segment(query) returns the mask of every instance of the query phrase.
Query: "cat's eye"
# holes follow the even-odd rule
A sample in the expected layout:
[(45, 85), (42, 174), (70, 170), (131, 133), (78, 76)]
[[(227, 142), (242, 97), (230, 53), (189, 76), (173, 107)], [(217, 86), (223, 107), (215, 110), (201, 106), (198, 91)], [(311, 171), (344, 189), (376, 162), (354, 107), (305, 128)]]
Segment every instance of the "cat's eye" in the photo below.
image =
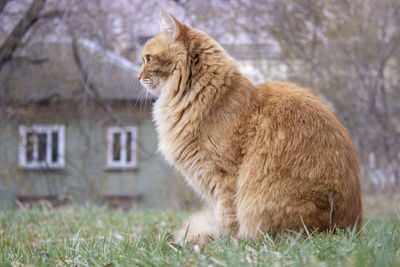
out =
[(145, 56), (146, 58), (146, 62), (149, 62), (151, 58), (151, 55), (147, 55)]

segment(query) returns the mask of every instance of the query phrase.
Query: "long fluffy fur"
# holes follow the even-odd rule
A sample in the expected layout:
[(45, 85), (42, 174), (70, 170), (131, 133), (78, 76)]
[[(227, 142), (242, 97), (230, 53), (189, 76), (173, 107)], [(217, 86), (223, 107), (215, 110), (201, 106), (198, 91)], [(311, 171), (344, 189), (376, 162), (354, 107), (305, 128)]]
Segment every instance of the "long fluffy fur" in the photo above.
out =
[(249, 237), (256, 239), (262, 232), (275, 233), (287, 230), (300, 230), (305, 226), (323, 231), (334, 227), (343, 228), (362, 223), (361, 196), (357, 152), (348, 133), (328, 108), (308, 90), (291, 83), (281, 82), (272, 82), (255, 85), (240, 73), (234, 60), (210, 37), (202, 32), (182, 24), (169, 14), (178, 32), (163, 31), (147, 42), (142, 52), (143, 56), (151, 55), (151, 60), (144, 64), (139, 77), (151, 91), (159, 96), (152, 110), (159, 138), (159, 148), (169, 162), (181, 172), (188, 182), (206, 201), (213, 211), (211, 221), (209, 211), (193, 217), (182, 227), (181, 234), (191, 224), (187, 239), (193, 241), (230, 232), (239, 237)]

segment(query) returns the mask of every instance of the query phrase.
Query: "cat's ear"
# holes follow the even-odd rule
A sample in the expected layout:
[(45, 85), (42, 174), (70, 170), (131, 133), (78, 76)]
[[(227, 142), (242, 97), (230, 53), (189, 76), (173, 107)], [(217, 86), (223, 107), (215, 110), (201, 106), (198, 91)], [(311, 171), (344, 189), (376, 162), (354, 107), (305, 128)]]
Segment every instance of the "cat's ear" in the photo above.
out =
[(161, 7), (159, 18), (160, 29), (161, 31), (165, 30), (170, 36), (173, 40), (176, 40), (179, 35), (180, 31), (179, 26), (180, 23), (169, 13), (163, 9)]

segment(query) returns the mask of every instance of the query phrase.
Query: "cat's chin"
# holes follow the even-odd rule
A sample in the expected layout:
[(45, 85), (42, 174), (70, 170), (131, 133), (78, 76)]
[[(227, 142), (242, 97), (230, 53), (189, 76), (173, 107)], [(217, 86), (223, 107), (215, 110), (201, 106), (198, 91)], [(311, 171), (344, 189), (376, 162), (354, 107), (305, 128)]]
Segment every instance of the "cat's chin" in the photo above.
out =
[(159, 98), (161, 94), (162, 88), (163, 88), (165, 84), (161, 82), (160, 82), (154, 87), (146, 87), (146, 90), (150, 93), (157, 98)]
[(158, 97), (159, 95), (154, 89), (150, 87), (146, 87), (147, 92), (151, 94), (153, 96)]
[(157, 86), (154, 88), (148, 85), (142, 84), (142, 85), (146, 90), (149, 93), (153, 96), (157, 98), (159, 97), (161, 91), (161, 87), (159, 86)]

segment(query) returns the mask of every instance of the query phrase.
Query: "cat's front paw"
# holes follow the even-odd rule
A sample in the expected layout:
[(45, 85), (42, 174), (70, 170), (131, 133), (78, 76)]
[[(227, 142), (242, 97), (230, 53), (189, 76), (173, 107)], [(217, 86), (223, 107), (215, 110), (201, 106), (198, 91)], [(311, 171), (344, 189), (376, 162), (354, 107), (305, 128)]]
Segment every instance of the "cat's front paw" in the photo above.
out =
[(213, 214), (210, 210), (205, 210), (190, 216), (188, 220), (184, 223), (182, 227), (174, 236), (177, 243), (183, 242), (189, 245), (197, 245), (201, 246), (207, 243), (217, 239), (219, 235), (218, 227)]
[(217, 222), (218, 222), (218, 226), (219, 230), (222, 234), (228, 235), (232, 237), (237, 237), (238, 232), (239, 228), (239, 224), (238, 223), (234, 217), (226, 218), (228, 217), (220, 217)]
[(195, 229), (191, 228), (187, 229), (182, 228), (181, 230), (177, 232), (174, 236), (175, 242), (179, 243), (183, 243), (189, 246), (192, 246), (197, 245), (201, 247), (208, 243), (213, 241), (217, 239), (217, 235), (216, 234), (209, 231), (203, 231), (205, 232), (197, 231), (195, 231), (200, 229)]
[(207, 244), (215, 240), (216, 238), (216, 237), (208, 233), (199, 233), (201, 234), (197, 234), (194, 236), (187, 237), (187, 238), (185, 241), (188, 246), (193, 246), (197, 245), (200, 247), (202, 247)]

